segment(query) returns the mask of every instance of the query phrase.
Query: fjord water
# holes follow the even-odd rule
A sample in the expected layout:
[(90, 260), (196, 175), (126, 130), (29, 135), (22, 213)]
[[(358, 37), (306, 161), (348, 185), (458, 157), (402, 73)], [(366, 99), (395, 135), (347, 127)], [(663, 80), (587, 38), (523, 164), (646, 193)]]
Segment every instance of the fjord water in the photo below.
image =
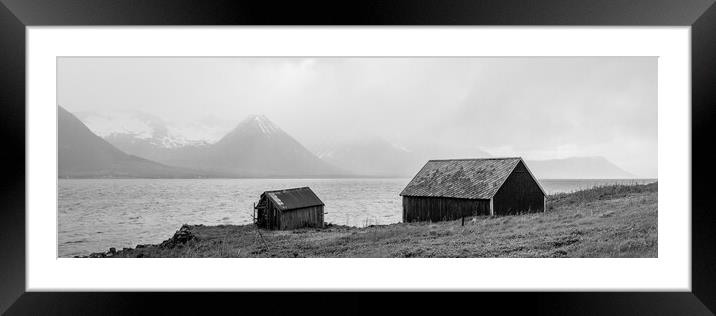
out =
[[(92, 252), (106, 251), (110, 247), (133, 247), (138, 244), (157, 243), (169, 238), (183, 224), (198, 224), (211, 225), (251, 223), (252, 208), (262, 191), (305, 186), (309, 186), (325, 202), (325, 221), (333, 224), (359, 226), (396, 223), (401, 221), (402, 211), (400, 192), (411, 179), (60, 179), (58, 189), (58, 256), (65, 257), (88, 254)], [(622, 184), (651, 183), (657, 179), (583, 180), (540, 180), (548, 194), (573, 191), (590, 187), (618, 183)]]

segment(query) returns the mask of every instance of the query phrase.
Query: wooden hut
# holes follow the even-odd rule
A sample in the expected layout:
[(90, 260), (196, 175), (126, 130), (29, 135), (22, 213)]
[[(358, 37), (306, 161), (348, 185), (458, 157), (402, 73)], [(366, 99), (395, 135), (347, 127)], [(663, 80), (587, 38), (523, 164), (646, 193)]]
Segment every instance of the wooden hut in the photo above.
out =
[(521, 158), (511, 158), (464, 159), (446, 160), (430, 160), (426, 164), (410, 182), (400, 194), (403, 201), (403, 222), (452, 220), (464, 217), (483, 215), (502, 215), (544, 211), (546, 207), (546, 193)]
[(296, 188), (263, 192), (258, 203), (254, 206), (255, 212), (255, 222), (258, 226), (263, 228), (284, 230), (305, 227), (323, 227), (324, 219), (324, 204), (309, 187)]

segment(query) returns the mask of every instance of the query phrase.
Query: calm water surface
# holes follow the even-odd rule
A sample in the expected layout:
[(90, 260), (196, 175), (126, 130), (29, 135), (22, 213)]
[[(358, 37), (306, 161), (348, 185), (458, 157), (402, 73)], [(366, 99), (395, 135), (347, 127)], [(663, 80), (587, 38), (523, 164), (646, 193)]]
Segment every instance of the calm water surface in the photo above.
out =
[[(325, 202), (325, 220), (330, 223), (355, 226), (396, 223), (401, 221), (402, 204), (398, 194), (411, 179), (150, 179), (60, 179), (58, 190), (58, 256), (64, 257), (106, 250), (110, 247), (133, 247), (138, 244), (158, 243), (168, 238), (183, 224), (246, 224), (251, 222), (253, 204), (263, 191), (293, 187), (308, 186)], [(655, 182), (655, 178), (632, 180), (541, 180), (542, 185), (548, 193), (568, 192), (600, 185), (619, 183), (626, 184)]]

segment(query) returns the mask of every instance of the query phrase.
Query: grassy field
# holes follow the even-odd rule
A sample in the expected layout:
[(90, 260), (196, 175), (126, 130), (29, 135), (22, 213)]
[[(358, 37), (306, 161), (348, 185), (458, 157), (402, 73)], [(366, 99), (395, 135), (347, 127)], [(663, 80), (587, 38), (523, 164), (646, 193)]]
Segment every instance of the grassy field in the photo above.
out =
[(546, 213), (497, 217), (477, 217), (466, 221), (463, 227), (461, 221), (410, 223), (371, 226), (363, 228), (330, 225), (321, 229), (302, 229), (290, 231), (278, 231), (258, 230), (251, 225), (241, 226), (222, 225), (218, 226), (185, 225), (171, 238), (158, 245), (140, 245), (136, 248), (92, 254), (91, 257), (355, 257), (657, 257), (657, 182), (646, 185), (620, 185), (599, 187), (577, 192), (549, 196)]

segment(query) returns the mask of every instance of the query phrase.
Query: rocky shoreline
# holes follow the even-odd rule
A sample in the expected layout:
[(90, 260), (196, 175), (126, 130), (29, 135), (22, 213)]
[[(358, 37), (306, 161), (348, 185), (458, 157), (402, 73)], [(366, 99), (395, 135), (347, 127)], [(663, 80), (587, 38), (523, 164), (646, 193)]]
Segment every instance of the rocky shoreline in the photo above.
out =
[[(166, 240), (159, 244), (139, 244), (134, 248), (124, 248), (120, 251), (113, 247), (106, 252), (98, 252), (92, 253), (86, 256), (74, 256), (74, 258), (109, 258), (117, 256), (120, 257), (126, 257), (136, 253), (136, 258), (141, 258), (145, 255), (136, 251), (141, 249), (154, 248), (171, 249), (185, 245), (188, 241), (197, 241), (199, 240), (192, 232), (190, 225), (184, 224), (180, 228), (171, 238)], [(199, 227), (204, 225), (195, 225)]]

